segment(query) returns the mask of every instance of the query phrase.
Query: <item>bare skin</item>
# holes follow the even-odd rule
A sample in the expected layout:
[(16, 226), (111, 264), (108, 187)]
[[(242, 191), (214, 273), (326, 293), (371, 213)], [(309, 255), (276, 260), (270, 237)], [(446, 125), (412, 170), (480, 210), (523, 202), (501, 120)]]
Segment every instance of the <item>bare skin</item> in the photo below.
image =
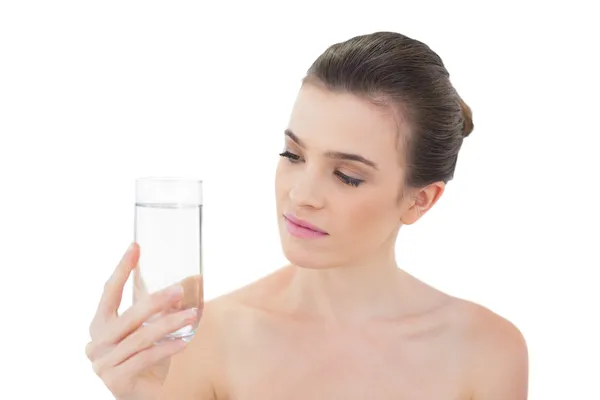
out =
[[(160, 399), (234, 399), (238, 400), (313, 399), (417, 399), (524, 400), (527, 396), (527, 351), (522, 335), (511, 323), (483, 307), (442, 293), (407, 274), (395, 262), (395, 244), (400, 227), (415, 223), (438, 201), (445, 189), (443, 181), (418, 188), (404, 186), (405, 164), (397, 135), (410, 135), (410, 127), (400, 112), (390, 112), (350, 93), (334, 93), (319, 84), (305, 83), (298, 94), (284, 138), (284, 151), (277, 169), (275, 186), (281, 245), (290, 265), (233, 293), (208, 303), (197, 335), (188, 348), (174, 358), (161, 393)], [(309, 223), (324, 233), (313, 237), (302, 237), (290, 223), (289, 216)]]
[[(284, 147), (275, 178), (276, 208), (282, 249), (290, 264), (241, 289), (206, 303), (195, 338), (185, 348), (178, 343), (162, 348), (152, 347), (152, 339), (185, 322), (185, 315), (167, 316), (151, 330), (139, 327), (144, 318), (182, 299), (153, 294), (135, 306), (129, 315), (115, 316), (119, 284), (110, 285), (91, 329), (92, 339), (87, 351), (98, 373), (119, 399), (238, 400), (386, 399), (523, 400), (527, 399), (528, 364), (526, 343), (517, 328), (504, 318), (481, 306), (440, 292), (403, 271), (395, 262), (395, 245), (399, 230), (420, 220), (445, 192), (444, 181), (416, 188), (404, 183), (407, 165), (400, 137), (411, 135), (411, 128), (400, 110), (385, 109), (353, 94), (332, 92), (315, 82), (302, 85), (284, 135)], [(311, 230), (302, 229), (294, 221), (314, 226)], [(148, 374), (159, 365), (161, 374)], [(254, 260), (239, 268), (251, 268)], [(126, 268), (116, 275), (125, 276)]]
[[(120, 316), (118, 312), (125, 283), (137, 264), (140, 256), (140, 247), (134, 242), (122, 258), (111, 276), (107, 281), (95, 315), (89, 327), (90, 339), (85, 350), (95, 372), (99, 376), (117, 400), (147, 400), (155, 398), (168, 372), (170, 356), (184, 349), (186, 343), (182, 341), (170, 341), (158, 346), (152, 345), (167, 334), (196, 321), (199, 314), (189, 307), (202, 307), (202, 276), (192, 276), (173, 286), (152, 294), (139, 296), (132, 306)], [(143, 322), (157, 315), (162, 315), (151, 326), (142, 327)], [(143, 288), (143, 284), (134, 272), (135, 286)]]
[(409, 305), (396, 315), (374, 317), (363, 321), (342, 321), (324, 317), (299, 309), (291, 303), (288, 294), (298, 267), (288, 266), (235, 292), (207, 303), (198, 334), (186, 350), (174, 357), (160, 399), (271, 400), (284, 399), (413, 399), (492, 400), (509, 399), (522, 400), (527, 398), (527, 358), (524, 340), (518, 330), (507, 320), (476, 304), (441, 293), (401, 270), (396, 271), (406, 291), (397, 298), (410, 299)]

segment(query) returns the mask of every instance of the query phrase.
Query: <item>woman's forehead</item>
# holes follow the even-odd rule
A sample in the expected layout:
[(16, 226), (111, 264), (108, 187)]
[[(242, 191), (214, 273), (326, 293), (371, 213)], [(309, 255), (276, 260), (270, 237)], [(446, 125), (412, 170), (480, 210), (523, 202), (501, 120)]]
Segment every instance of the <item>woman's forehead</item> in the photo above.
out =
[(308, 148), (313, 148), (322, 151), (335, 151), (353, 153), (357, 153), (367, 158), (384, 162), (386, 158), (392, 157), (397, 161), (398, 151), (398, 122), (393, 113), (386, 107), (376, 105), (363, 98), (347, 93), (333, 92), (318, 86), (310, 85), (304, 85), (299, 92), (290, 117), (289, 128)]

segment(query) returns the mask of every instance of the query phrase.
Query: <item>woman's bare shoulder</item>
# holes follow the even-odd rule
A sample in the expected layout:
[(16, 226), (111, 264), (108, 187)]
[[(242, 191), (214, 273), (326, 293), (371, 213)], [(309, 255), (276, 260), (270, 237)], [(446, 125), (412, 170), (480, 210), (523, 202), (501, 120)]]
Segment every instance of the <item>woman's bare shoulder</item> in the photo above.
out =
[(204, 303), (203, 315), (198, 328), (198, 335), (216, 335), (225, 339), (231, 333), (243, 328), (257, 313), (269, 308), (275, 294), (279, 292), (284, 285), (288, 271), (287, 267), (282, 267), (235, 290), (218, 296)]
[(220, 332), (223, 328), (220, 308), (224, 305), (222, 299), (205, 302), (202, 312), (201, 318), (194, 336), (183, 350), (171, 358), (168, 373), (160, 394), (159, 399), (179, 399), (183, 400), (200, 398), (210, 400), (221, 398), (222, 386), (222, 348)]
[(452, 309), (452, 318), (455, 322), (455, 327), (459, 330), (460, 344), (467, 356), (470, 385), (473, 389), (473, 399), (503, 399), (507, 398), (522, 399), (526, 398), (528, 376), (528, 353), (527, 346), (524, 336), (518, 327), (508, 319), (480, 304), (462, 299), (455, 299)]
[(477, 351), (481, 351), (488, 347), (492, 351), (498, 349), (497, 345), (502, 344), (508, 341), (515, 341), (520, 342), (524, 341), (523, 335), (517, 326), (508, 319), (493, 311), (489, 308), (477, 303), (467, 300), (454, 298), (452, 310), (458, 327), (464, 332), (466, 338), (475, 346)]
[(243, 309), (248, 311), (248, 308), (264, 308), (272, 299), (274, 294), (279, 293), (285, 287), (289, 280), (291, 270), (290, 266), (284, 266), (247, 284), (235, 290), (222, 295), (208, 302), (205, 307), (213, 309), (212, 313), (222, 314), (222, 313), (239, 311)]
[(274, 284), (280, 275), (279, 270), (245, 286), (207, 301), (204, 304), (200, 321), (194, 337), (183, 351), (173, 357), (163, 391), (163, 398), (190, 399), (194, 398), (211, 399), (226, 398), (227, 391), (224, 372), (228, 361), (228, 348), (239, 339), (237, 335), (248, 330), (256, 310), (260, 309), (262, 299), (268, 298), (268, 293), (275, 288)]

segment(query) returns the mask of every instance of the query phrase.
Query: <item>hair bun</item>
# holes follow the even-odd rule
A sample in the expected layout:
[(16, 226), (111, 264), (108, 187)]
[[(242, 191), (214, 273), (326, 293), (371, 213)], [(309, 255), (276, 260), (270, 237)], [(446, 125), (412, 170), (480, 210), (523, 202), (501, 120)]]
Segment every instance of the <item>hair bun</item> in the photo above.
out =
[(471, 108), (460, 98), (460, 104), (462, 115), (462, 138), (468, 137), (471, 133), (473, 131), (474, 127)]

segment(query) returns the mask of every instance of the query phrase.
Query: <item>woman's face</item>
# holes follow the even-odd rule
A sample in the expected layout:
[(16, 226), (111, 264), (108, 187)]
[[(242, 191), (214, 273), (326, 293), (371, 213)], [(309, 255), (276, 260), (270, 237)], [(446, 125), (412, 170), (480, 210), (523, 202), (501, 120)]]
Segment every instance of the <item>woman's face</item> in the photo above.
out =
[[(325, 268), (367, 262), (393, 249), (398, 229), (402, 224), (415, 222), (416, 205), (413, 197), (405, 196), (403, 201), (398, 201), (403, 182), (403, 169), (397, 145), (398, 121), (389, 112), (351, 94), (331, 92), (320, 86), (305, 83), (300, 90), (291, 114), (288, 128), (284, 134), (285, 146), (277, 168), (276, 179), (277, 212), (282, 245), (285, 256), (293, 264), (307, 268)], [(313, 225), (321, 233), (299, 227), (296, 220)], [(405, 127), (400, 122), (400, 135)]]

